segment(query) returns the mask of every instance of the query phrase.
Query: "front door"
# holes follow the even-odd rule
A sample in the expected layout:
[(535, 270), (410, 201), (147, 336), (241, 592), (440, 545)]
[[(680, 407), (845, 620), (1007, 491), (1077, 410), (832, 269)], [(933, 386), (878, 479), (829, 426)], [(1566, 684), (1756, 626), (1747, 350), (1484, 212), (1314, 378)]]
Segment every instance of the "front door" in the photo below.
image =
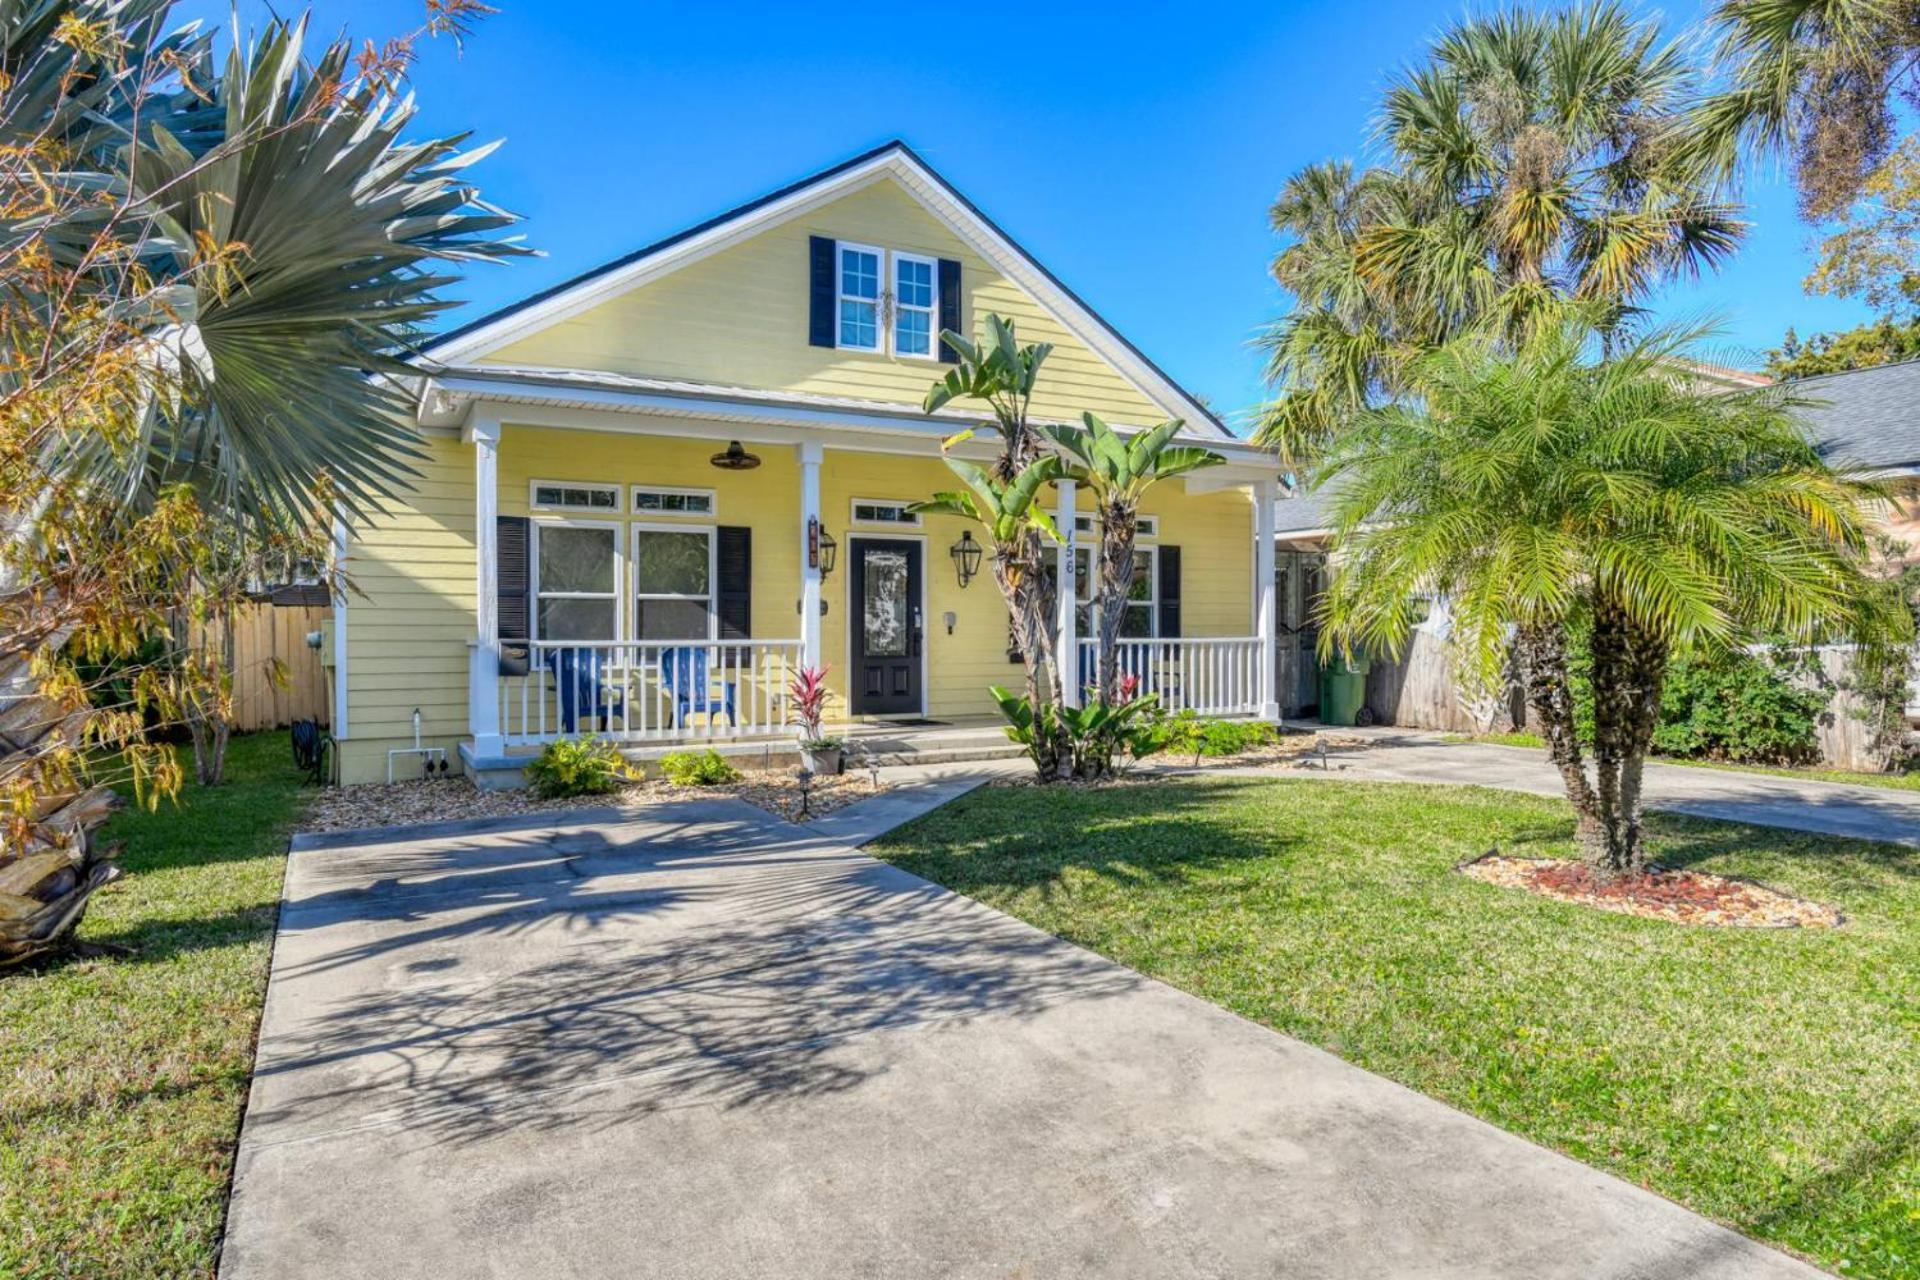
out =
[(921, 685), (923, 622), (921, 614), (923, 545), (915, 540), (853, 539), (851, 591), (854, 604), (852, 624), (852, 710), (855, 715), (917, 714), (923, 711)]

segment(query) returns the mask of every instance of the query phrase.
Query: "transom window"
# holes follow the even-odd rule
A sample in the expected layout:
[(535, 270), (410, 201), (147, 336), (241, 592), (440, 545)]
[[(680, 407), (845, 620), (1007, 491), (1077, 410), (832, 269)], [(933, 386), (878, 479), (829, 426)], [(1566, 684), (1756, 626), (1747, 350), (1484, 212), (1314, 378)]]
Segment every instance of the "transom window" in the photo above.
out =
[(901, 526), (918, 526), (922, 523), (920, 513), (911, 509), (911, 504), (903, 501), (854, 499), (852, 503), (851, 519), (853, 523)]
[(584, 522), (565, 523), (545, 521), (534, 524), (535, 546), (536, 638), (551, 641), (612, 641), (618, 637), (618, 525)]
[(711, 639), (717, 634), (713, 595), (715, 541), (713, 529), (670, 526), (634, 525), (632, 531), (634, 637), (638, 640)]
[(838, 248), (839, 329), (838, 345), (843, 348), (873, 351), (881, 350), (880, 306), (881, 302), (881, 267), (884, 251), (873, 247), (842, 243)]
[(617, 514), (620, 510), (620, 486), (613, 484), (594, 484), (575, 482), (534, 480), (530, 482), (529, 506), (536, 510), (557, 510)]
[(933, 355), (933, 341), (935, 329), (936, 283), (937, 265), (933, 259), (897, 252), (894, 256), (895, 304), (893, 339), (895, 353), (902, 355), (929, 358)]
[[(1136, 517), (1136, 538), (1157, 538), (1159, 530), (1157, 516), (1143, 514)], [(1075, 516), (1075, 528), (1077, 533), (1092, 535), (1096, 530), (1096, 522), (1093, 514), (1081, 513)]]
[(716, 509), (715, 492), (707, 489), (666, 488), (635, 486), (632, 491), (632, 509), (635, 514), (656, 515), (679, 515), (711, 517)]

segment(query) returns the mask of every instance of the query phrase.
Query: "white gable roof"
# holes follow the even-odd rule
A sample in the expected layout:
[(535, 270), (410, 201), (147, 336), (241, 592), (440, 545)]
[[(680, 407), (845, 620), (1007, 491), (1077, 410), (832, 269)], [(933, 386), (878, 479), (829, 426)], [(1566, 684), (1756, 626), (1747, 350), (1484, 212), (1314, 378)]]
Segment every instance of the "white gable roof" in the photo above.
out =
[(899, 140), (892, 142), (534, 295), (430, 341), (420, 349), (420, 363), (442, 367), (469, 364), (535, 331), (544, 329), (868, 185), (891, 178), (980, 255), (1049, 309), (1072, 334), (1117, 370), (1145, 396), (1185, 420), (1189, 430), (1204, 436), (1235, 439), (1225, 424), (1128, 341)]

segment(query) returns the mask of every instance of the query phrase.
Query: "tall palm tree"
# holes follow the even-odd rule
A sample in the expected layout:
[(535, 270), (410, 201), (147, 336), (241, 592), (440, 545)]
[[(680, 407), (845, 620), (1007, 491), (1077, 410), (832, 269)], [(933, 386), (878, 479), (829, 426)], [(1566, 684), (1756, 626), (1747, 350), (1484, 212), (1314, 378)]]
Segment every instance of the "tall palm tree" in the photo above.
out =
[[(169, 31), (172, 0), (0, 0), (0, 285), (7, 297), (0, 330), (0, 574), (0, 934), (0, 964), (56, 945), (76, 924), (88, 893), (113, 874), (90, 841), (111, 797), (82, 783), (81, 745), (138, 745), (138, 722), (90, 712), (76, 682), (40, 679), (64, 642), (116, 657), (179, 609), (216, 538), (314, 535), (336, 503), (363, 510), (407, 480), (413, 437), (401, 358), (425, 322), (445, 306), (446, 265), (525, 252), (499, 233), (514, 218), (485, 203), (460, 170), (485, 149), (462, 151), (463, 138), (402, 141), (414, 106), (393, 93), (392, 64), (360, 64), (344, 37), (307, 58), (304, 22), (274, 22), (251, 41), (237, 30), (223, 66), (216, 66), (210, 36), (191, 28)], [(460, 23), (466, 0), (441, 0), (428, 24)]]
[(1688, 140), (1698, 156), (1731, 175), (1743, 151), (1791, 159), (1804, 213), (1815, 220), (1838, 214), (1857, 196), (1870, 173), (1888, 157), (1897, 139), (1896, 96), (1920, 107), (1920, 0), (1720, 0), (1707, 16), (1724, 85), (1701, 103)]
[(1259, 436), (1294, 458), (1309, 457), (1329, 440), (1346, 414), (1394, 393), (1410, 360), (1453, 335), (1492, 321), (1514, 335), (1567, 300), (1602, 309), (1614, 326), (1662, 279), (1711, 267), (1734, 248), (1743, 230), (1735, 206), (1719, 198), (1707, 170), (1675, 144), (1696, 90), (1695, 72), (1678, 42), (1663, 39), (1656, 21), (1635, 18), (1615, 0), (1601, 0), (1547, 13), (1517, 10), (1463, 20), (1436, 40), (1425, 62), (1395, 78), (1387, 90), (1374, 127), (1382, 162), (1364, 171), (1344, 163), (1312, 166), (1291, 178), (1271, 210), (1274, 227), (1292, 241), (1274, 261), (1274, 276), (1295, 296), (1295, 307), (1266, 336), (1268, 372), (1279, 393), (1264, 413)]
[[(1663, 672), (1673, 653), (1720, 650), (1764, 637), (1811, 643), (1842, 632), (1878, 639), (1911, 631), (1881, 582), (1868, 572), (1868, 506), (1879, 490), (1829, 468), (1797, 423), (1795, 401), (1778, 389), (1716, 395), (1672, 370), (1695, 333), (1663, 333), (1628, 341), (1603, 360), (1594, 324), (1571, 321), (1542, 329), (1512, 348), (1501, 335), (1469, 334), (1415, 361), (1407, 370), (1409, 400), (1362, 411), (1334, 444), (1320, 475), (1335, 501), (1341, 547), (1324, 604), (1323, 649), (1402, 650), (1424, 596), (1449, 600), (1461, 665), (1490, 683), (1505, 662), (1511, 635), (1532, 704), (1577, 815), (1580, 839), (1591, 866), (1604, 875), (1637, 872), (1646, 862), (1640, 819), (1641, 775), (1658, 717)], [(1591, 767), (1575, 728), (1567, 658), (1569, 629), (1590, 629), (1595, 719)]]

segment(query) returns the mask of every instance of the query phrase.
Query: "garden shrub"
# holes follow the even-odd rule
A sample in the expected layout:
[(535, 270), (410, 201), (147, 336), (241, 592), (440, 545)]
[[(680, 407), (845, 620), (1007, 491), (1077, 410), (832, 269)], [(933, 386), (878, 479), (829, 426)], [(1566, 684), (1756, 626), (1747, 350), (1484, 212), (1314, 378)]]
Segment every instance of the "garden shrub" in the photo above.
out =
[(1818, 725), (1832, 692), (1818, 682), (1809, 682), (1795, 661), (1740, 652), (1707, 659), (1677, 659), (1670, 668), (1663, 687), (1661, 720), (1653, 736), (1654, 751), (1670, 756), (1697, 756), (1748, 763), (1793, 764), (1818, 760)]
[(1201, 758), (1217, 758), (1234, 756), (1270, 743), (1278, 737), (1277, 727), (1260, 721), (1223, 719), (1204, 717), (1189, 709), (1155, 722), (1152, 730), (1154, 741), (1153, 750), (1193, 756), (1196, 765)]
[(542, 798), (558, 798), (611, 793), (619, 788), (632, 776), (626, 762), (611, 743), (590, 736), (585, 738), (557, 741), (549, 744), (525, 766), (525, 775), (532, 789)]
[(729, 762), (714, 749), (709, 748), (703, 752), (687, 751), (673, 752), (663, 757), (660, 762), (662, 773), (673, 784), (681, 786), (713, 786), (737, 781), (741, 775)]

